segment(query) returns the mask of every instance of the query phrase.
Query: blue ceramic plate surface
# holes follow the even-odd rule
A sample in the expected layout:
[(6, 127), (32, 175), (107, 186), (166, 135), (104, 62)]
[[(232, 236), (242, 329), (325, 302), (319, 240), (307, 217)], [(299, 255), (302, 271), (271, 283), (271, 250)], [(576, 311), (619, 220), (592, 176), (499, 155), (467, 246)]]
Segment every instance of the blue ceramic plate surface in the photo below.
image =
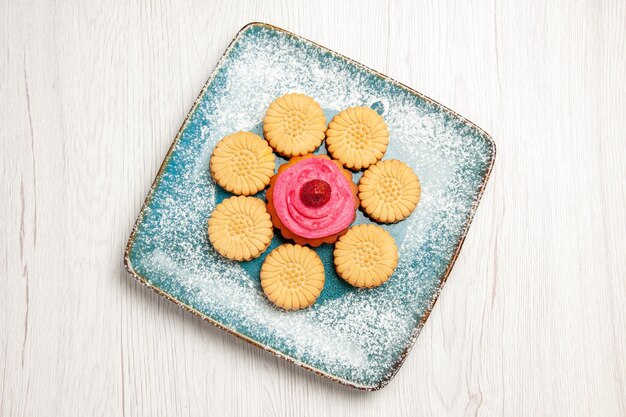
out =
[[(430, 99), (366, 67), (293, 34), (267, 24), (253, 23), (243, 28), (230, 45), (204, 87), (169, 150), (135, 225), (127, 246), (125, 264), (131, 274), (158, 293), (232, 334), (312, 371), (353, 387), (369, 390), (380, 389), (397, 372), (430, 312), (458, 254), (494, 161), (495, 147), (489, 136), (475, 125)], [(230, 195), (214, 183), (208, 169), (209, 159), (215, 144), (224, 136), (238, 130), (252, 131), (262, 136), (261, 121), (268, 106), (274, 99), (289, 92), (301, 92), (312, 97), (323, 106), (328, 122), (339, 110), (356, 105), (370, 106), (382, 115), (389, 126), (390, 144), (384, 159), (399, 159), (409, 164), (419, 177), (422, 185), (422, 197), (417, 209), (406, 221), (384, 226), (394, 237), (399, 248), (399, 262), (396, 272), (387, 283), (377, 289), (357, 290), (341, 280), (334, 271), (331, 245), (324, 245), (316, 250), (325, 264), (326, 284), (316, 305), (302, 311), (287, 312), (274, 308), (263, 295), (259, 280), (260, 266), (270, 250), (284, 242), (277, 231), (270, 248), (259, 259), (242, 263), (230, 261), (218, 255), (207, 240), (207, 221), (216, 205)], [(359, 211), (356, 223), (370, 222)], [(326, 153), (323, 145), (315, 152)]]

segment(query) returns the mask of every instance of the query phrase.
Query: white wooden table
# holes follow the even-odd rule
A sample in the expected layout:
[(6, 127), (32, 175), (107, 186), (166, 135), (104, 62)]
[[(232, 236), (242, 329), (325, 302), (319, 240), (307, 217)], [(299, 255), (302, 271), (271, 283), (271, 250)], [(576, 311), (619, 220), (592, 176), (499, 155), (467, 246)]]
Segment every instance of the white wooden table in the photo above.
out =
[[(626, 3), (622, 1), (356, 1), (106, 1), (0, 1), (0, 416), (196, 416), (328, 416), (626, 416)], [(180, 124), (225, 47), (241, 26), (251, 21), (265, 21), (299, 33), (409, 85), (459, 112), (492, 134), (499, 148), (495, 168), (459, 259), (434, 310), (405, 365), (389, 386), (374, 394), (355, 391), (313, 375), (242, 342), (183, 311), (134, 282), (122, 268), (123, 247), (152, 180)]]

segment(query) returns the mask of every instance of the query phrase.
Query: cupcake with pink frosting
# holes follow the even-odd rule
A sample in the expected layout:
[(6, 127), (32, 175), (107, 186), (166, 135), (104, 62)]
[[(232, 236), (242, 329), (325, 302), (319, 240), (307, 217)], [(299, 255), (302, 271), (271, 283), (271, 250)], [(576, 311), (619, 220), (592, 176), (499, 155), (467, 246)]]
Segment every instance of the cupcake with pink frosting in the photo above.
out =
[(357, 186), (353, 183), (351, 173), (344, 169), (341, 164), (325, 155), (308, 154), (301, 157), (295, 157), (280, 167), (277, 173), (270, 179), (270, 186), (266, 194), (268, 202), (267, 208), (273, 223), (285, 238), (293, 240), (298, 244), (316, 247), (324, 243), (333, 243), (348, 230), (349, 226), (354, 222), (359, 205)]

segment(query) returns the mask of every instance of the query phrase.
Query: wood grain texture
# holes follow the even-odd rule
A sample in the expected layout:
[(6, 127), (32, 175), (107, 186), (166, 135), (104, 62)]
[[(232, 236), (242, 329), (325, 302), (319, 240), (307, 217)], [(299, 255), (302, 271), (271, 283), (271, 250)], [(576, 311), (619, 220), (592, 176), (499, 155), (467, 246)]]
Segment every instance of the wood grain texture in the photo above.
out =
[[(626, 3), (622, 1), (376, 1), (191, 1), (0, 1), (0, 415), (245, 416), (396, 416), (626, 416), (626, 190)], [(376, 393), (358, 392), (324, 380), (250, 346), (196, 318), (135, 283), (122, 268), (123, 247), (152, 180), (182, 120), (225, 47), (240, 27), (251, 21), (264, 21), (289, 29), (391, 76), (452, 108), (490, 132), (499, 146), (495, 168), (460, 257), (432, 314), (403, 368), (388, 387)]]

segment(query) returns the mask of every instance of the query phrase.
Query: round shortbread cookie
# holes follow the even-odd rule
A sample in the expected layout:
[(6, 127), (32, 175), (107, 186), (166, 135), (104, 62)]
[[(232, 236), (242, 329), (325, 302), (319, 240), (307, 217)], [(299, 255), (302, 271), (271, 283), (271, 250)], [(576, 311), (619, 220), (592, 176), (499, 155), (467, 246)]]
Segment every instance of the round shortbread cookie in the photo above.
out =
[(260, 276), (262, 289), (269, 300), (279, 307), (289, 310), (295, 310), (305, 308), (315, 303), (324, 286), (325, 279), (324, 268), (321, 260), (315, 251), (301, 245), (283, 244), (272, 251), (266, 258), (261, 268)]
[(392, 236), (380, 226), (372, 224), (360, 224), (349, 229), (347, 233), (339, 238), (335, 245), (334, 252), (334, 261), (337, 273), (345, 280), (353, 286), (364, 288), (378, 287), (386, 282), (393, 273), (398, 263), (398, 249)]
[(261, 199), (242, 196), (234, 196), (224, 200), (216, 206), (208, 222), (208, 234), (210, 242), (220, 254), (230, 259), (240, 261), (253, 259), (257, 257), (268, 248), (273, 236), (273, 226), (265, 204)]
[(389, 140), (389, 134), (387, 126), (382, 117), (375, 111), (368, 107), (352, 107), (339, 112), (331, 121), (326, 132), (326, 146), (329, 153), (346, 167), (350, 169), (359, 170), (366, 168), (380, 160), (386, 151)]
[(322, 143), (327, 126), (323, 111), (319, 104), (306, 95), (294, 93), (280, 97), (270, 104), (263, 121), (263, 126), (265, 138), (276, 152), (287, 157), (302, 155), (313, 152)]
[(417, 176), (408, 165), (398, 160), (385, 160), (377, 163), (366, 170), (359, 182), (358, 189), (362, 208), (369, 217), (376, 221), (384, 223), (393, 223), (404, 219), (412, 213), (420, 199), (421, 187)]
[(210, 161), (210, 170), (217, 183), (229, 192), (240, 195), (252, 195), (262, 190), (268, 185), (269, 181), (275, 170), (275, 156), (270, 146), (259, 136), (250, 132), (236, 132), (225, 137), (215, 146)]

